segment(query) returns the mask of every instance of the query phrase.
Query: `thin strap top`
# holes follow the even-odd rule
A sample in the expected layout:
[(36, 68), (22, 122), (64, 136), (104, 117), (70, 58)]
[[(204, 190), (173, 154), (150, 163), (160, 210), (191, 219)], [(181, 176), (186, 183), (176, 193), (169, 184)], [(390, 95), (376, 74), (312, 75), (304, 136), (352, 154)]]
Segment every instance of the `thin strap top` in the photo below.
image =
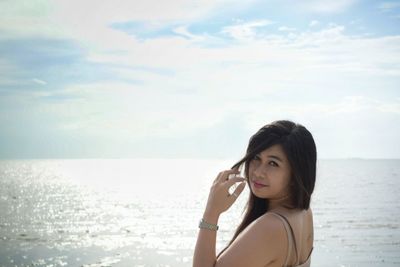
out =
[(304, 263), (300, 264), (299, 263), (299, 256), (297, 250), (296, 244), (293, 231), (288, 221), (284, 216), (277, 213), (271, 212), (269, 213), (271, 213), (278, 217), (283, 223), (287, 234), (288, 240), (288, 253), (284, 264), (283, 267), (287, 267), (288, 261), (292, 258), (292, 254), (296, 252), (296, 262), (294, 266), (295, 267), (310, 267), (311, 259), (311, 255), (313, 248), (312, 248), (310, 253), (307, 259)]

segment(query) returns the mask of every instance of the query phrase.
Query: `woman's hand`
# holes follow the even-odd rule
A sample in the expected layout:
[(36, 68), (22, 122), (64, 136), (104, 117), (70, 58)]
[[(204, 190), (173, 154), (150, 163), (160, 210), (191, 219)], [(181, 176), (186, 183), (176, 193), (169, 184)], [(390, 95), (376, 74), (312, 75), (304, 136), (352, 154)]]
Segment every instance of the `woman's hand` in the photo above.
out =
[[(245, 178), (236, 176), (230, 179), (229, 180), (229, 175), (234, 174), (239, 174), (238, 168), (234, 168), (236, 169), (227, 170), (220, 172), (216, 178), (210, 190), (205, 213), (210, 215), (214, 217), (218, 217), (222, 213), (230, 208), (237, 198), (241, 193), (245, 187)], [(229, 194), (229, 188), (240, 181), (240, 183), (232, 194)]]

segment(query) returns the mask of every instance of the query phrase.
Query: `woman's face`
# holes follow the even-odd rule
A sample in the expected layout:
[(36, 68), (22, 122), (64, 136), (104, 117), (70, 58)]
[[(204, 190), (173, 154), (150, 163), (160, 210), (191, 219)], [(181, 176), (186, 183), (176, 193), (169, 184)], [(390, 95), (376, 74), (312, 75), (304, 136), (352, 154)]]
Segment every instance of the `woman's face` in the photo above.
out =
[(288, 195), (291, 172), (288, 160), (281, 146), (282, 145), (273, 145), (255, 156), (249, 163), (249, 181), (251, 190), (257, 197), (272, 200), (276, 199), (277, 200), (282, 198)]

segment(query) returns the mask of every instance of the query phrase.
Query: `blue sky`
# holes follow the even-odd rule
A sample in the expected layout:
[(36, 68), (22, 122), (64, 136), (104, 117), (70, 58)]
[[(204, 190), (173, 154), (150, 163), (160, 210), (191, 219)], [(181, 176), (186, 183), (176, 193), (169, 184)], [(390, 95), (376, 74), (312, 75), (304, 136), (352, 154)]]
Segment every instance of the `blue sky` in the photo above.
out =
[(116, 158), (135, 157), (168, 158), (238, 158), (244, 153), (249, 137), (266, 123), (280, 119), (291, 119), (304, 125), (314, 134), (320, 158), (400, 158), (400, 1), (315, 0), (247, 1), (226, 0), (148, 1), (76, 1), (70, 0), (48, 1), (41, 0), (21, 1), (0, 1), (0, 158)]

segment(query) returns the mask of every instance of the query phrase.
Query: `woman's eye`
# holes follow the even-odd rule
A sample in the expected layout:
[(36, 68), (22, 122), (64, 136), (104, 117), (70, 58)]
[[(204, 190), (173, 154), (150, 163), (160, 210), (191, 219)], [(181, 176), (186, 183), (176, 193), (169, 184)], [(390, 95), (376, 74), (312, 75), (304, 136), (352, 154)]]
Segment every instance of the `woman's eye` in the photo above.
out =
[(269, 165), (276, 167), (278, 167), (278, 164), (276, 162), (272, 161), (271, 162), (270, 160)]

